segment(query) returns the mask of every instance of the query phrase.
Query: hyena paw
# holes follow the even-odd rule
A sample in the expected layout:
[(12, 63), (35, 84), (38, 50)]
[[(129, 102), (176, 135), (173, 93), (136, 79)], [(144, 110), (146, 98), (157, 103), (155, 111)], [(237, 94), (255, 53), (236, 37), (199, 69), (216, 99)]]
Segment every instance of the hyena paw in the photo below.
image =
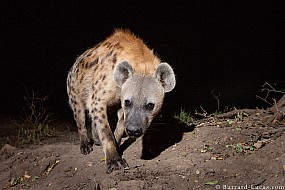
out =
[(87, 144), (82, 144), (80, 147), (81, 153), (85, 155), (89, 154), (92, 150), (93, 152), (92, 144), (91, 146), (88, 142)]
[(112, 171), (117, 170), (124, 169), (128, 169), (129, 167), (125, 159), (121, 158), (122, 157), (118, 157), (114, 159), (109, 161), (108, 163), (107, 161), (107, 174), (110, 174)]

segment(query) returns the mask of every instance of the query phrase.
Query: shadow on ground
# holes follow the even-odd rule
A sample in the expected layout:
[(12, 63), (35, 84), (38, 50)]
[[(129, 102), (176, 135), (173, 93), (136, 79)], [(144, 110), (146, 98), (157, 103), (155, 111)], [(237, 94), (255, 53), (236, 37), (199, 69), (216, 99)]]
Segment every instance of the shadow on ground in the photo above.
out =
[(141, 159), (150, 160), (160, 155), (161, 151), (162, 152), (169, 147), (170, 147), (181, 141), (184, 133), (186, 132), (190, 132), (194, 130), (194, 126), (192, 127), (187, 126), (183, 124), (181, 124), (175, 119), (170, 119), (168, 120), (163, 122), (157, 123), (154, 122), (152, 126), (147, 130), (143, 137), (142, 142), (142, 152)]
[[(155, 158), (160, 155), (161, 152), (181, 141), (184, 133), (193, 131), (195, 127), (190, 127), (180, 123), (179, 121), (173, 118), (167, 120), (154, 122), (146, 132), (142, 138), (142, 150), (141, 159), (148, 160)], [(123, 156), (123, 153), (130, 145), (136, 141), (136, 140), (129, 138), (120, 146), (119, 154)]]

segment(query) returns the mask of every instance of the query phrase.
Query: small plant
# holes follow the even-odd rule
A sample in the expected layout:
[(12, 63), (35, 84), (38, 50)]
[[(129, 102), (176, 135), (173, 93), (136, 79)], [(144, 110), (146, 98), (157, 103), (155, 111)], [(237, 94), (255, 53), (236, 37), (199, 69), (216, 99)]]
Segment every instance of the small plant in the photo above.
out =
[(175, 118), (179, 120), (180, 122), (188, 124), (192, 123), (195, 119), (191, 114), (190, 112), (187, 112), (183, 109), (182, 108), (179, 114), (175, 114), (174, 117)]
[(251, 153), (257, 148), (253, 147), (255, 146), (249, 145), (246, 143), (236, 143), (238, 144), (226, 145), (227, 148), (233, 147), (231, 148), (234, 148), (237, 153)]
[(209, 145), (204, 145), (203, 148), (200, 149), (201, 154), (202, 153), (205, 153), (211, 151), (213, 151), (213, 147), (212, 147)]
[(25, 106), (24, 115), (22, 118), (21, 116), (22, 122), (20, 125), (21, 128), (18, 131), (18, 139), (22, 145), (25, 144), (36, 143), (40, 143), (40, 142), (43, 138), (53, 136), (54, 134), (54, 130), (55, 129), (51, 128), (50, 124), (52, 120), (52, 115), (48, 110), (45, 105), (46, 101), (48, 100), (48, 96), (41, 97), (36, 93), (33, 90), (31, 95), (27, 97), (24, 97), (25, 102)]
[(229, 125), (231, 125), (238, 122), (241, 122), (245, 119), (243, 118), (248, 116), (248, 114), (244, 112), (239, 112), (235, 117), (234, 119), (227, 119), (228, 126)]

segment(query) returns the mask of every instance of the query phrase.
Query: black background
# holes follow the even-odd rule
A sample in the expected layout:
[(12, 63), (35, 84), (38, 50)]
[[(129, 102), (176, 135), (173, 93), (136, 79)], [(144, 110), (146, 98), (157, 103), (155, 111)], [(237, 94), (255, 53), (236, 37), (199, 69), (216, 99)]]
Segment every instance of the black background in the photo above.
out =
[(170, 114), (177, 112), (183, 107), (188, 111), (194, 111), (201, 106), (210, 111), (217, 109), (216, 101), (211, 94), (212, 89), (216, 95), (220, 93), (220, 107), (231, 106), (253, 108), (257, 106), (265, 106), (264, 102), (254, 96), (259, 94), (263, 83), (281, 80), (285, 78), (284, 59), (284, 38), (285, 34), (284, 25), (284, 4), (277, 1), (187, 1), (183, 3), (179, 1), (169, 3), (158, 1), (135, 1), (131, 3), (123, 1), (104, 2), (92, 1), (20, 1), (2, 0), (0, 4), (1, 10), (1, 58), (0, 63), (1, 79), (1, 113), (16, 115), (22, 112), (25, 92), (36, 91), (43, 95), (49, 94), (49, 105), (57, 116), (72, 115), (68, 107), (65, 82), (68, 70), (70, 69), (78, 55), (88, 48), (103, 40), (112, 33), (115, 28), (128, 28), (143, 39), (160, 56), (162, 60), (172, 65), (177, 76), (177, 85), (175, 90), (166, 95), (164, 111)]

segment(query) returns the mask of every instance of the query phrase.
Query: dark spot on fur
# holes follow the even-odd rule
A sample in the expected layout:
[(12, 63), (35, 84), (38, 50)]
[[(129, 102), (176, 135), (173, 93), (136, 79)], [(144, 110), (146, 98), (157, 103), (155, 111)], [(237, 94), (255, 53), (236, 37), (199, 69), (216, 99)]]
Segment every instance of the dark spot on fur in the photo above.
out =
[(112, 62), (115, 63), (117, 62), (117, 55), (116, 53), (113, 55)]
[(96, 71), (98, 69), (99, 65), (98, 64), (94, 67), (94, 71)]
[(98, 58), (95, 59), (95, 60), (90, 63), (89, 62), (88, 69), (90, 69), (91, 68), (98, 63)]
[(107, 58), (112, 55), (113, 51), (112, 49), (110, 52), (109, 51), (105, 58)]
[(95, 85), (99, 84), (98, 83), (98, 80), (96, 80)]
[(104, 109), (104, 107), (100, 107), (100, 110), (103, 111)]
[(83, 74), (80, 80), (80, 82), (81, 84), (84, 78), (84, 75)]
[(105, 126), (101, 129), (103, 134), (106, 134), (102, 136), (102, 141), (104, 139), (106, 141), (113, 141), (113, 136), (110, 134), (108, 128), (110, 127), (107, 125), (103, 125)]
[(92, 94), (92, 101), (94, 98), (94, 94)]
[(106, 77), (106, 74), (104, 74), (102, 78), (102, 81), (104, 81)]
[(89, 67), (89, 63), (87, 62), (85, 62), (84, 67), (86, 69), (90, 68)]
[(106, 48), (110, 49), (112, 45), (110, 42), (106, 47)]
[(109, 46), (110, 44), (110, 42), (105, 42), (101, 45), (104, 46)]
[(112, 49), (111, 51), (109, 51), (106, 55), (101, 61), (102, 64), (104, 64), (106, 60), (107, 59), (112, 55), (113, 51)]
[(107, 93), (106, 92), (105, 89), (102, 93), (103, 94)]
[(118, 41), (114, 46), (115, 49), (117, 47), (121, 45), (120, 44)]
[[(98, 116), (94, 116), (94, 118), (92, 119), (97, 120), (98, 118)], [(92, 111), (93, 111), (93, 110), (92, 109)]]
[(104, 122), (102, 121), (104, 120), (100, 119), (97, 121), (101, 124)]
[(102, 114), (102, 118), (105, 119), (106, 118), (105, 114)]

